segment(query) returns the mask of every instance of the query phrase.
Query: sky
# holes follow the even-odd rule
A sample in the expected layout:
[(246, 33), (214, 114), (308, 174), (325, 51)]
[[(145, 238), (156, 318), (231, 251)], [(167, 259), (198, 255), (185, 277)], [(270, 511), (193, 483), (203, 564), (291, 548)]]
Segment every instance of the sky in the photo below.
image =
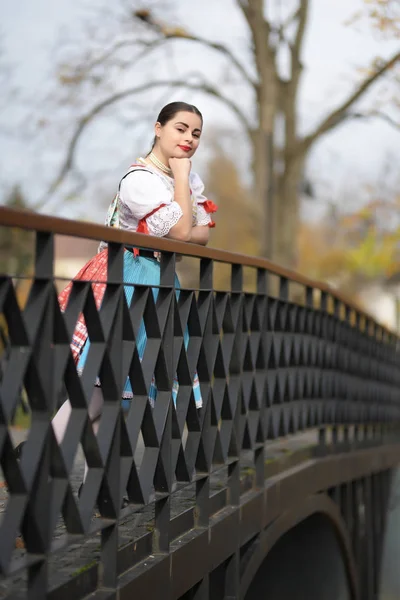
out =
[[(32, 203), (39, 199), (58, 169), (73, 131), (73, 124), (68, 113), (53, 113), (46, 103), (46, 95), (54, 84), (54, 58), (62, 46), (61, 40), (72, 37), (81, 29), (82, 17), (99, 4), (94, 0), (20, 0), (16, 3), (0, 0), (1, 30), (3, 37), (3, 60), (10, 69), (9, 82), (16, 86), (25, 100), (24, 108), (9, 100), (1, 103), (3, 129), (0, 133), (0, 192), (18, 181)], [(364, 26), (351, 27), (344, 24), (363, 4), (362, 0), (312, 0), (303, 54), (304, 71), (299, 99), (300, 132), (309, 132), (331, 110), (347, 96), (360, 76), (358, 69), (366, 65), (377, 55), (387, 58), (397, 49), (395, 43), (382, 41)], [(400, 160), (400, 133), (381, 121), (369, 120), (339, 127), (315, 145), (310, 158), (310, 172), (314, 180), (318, 198), (312, 210), (317, 211), (318, 200), (339, 201), (343, 189), (378, 181), (386, 163)], [(145, 152), (152, 136), (151, 120), (139, 122), (134, 129), (116, 121), (110, 112), (87, 130), (78, 149), (77, 164), (90, 183), (83, 193), (83, 203), (67, 203), (59, 195), (47, 205), (45, 212), (74, 218), (84, 216), (96, 195), (112, 189), (130, 155)], [(245, 65), (250, 65), (247, 28), (234, 0), (186, 0), (182, 2), (169, 0), (168, 18), (180, 23), (196, 35), (225, 43)], [(165, 56), (158, 54), (135, 73), (135, 81), (146, 81), (150, 69), (163, 79), (201, 70), (210, 83), (222, 85), (230, 97), (239, 98), (242, 110), (252, 118), (252, 98), (240, 81), (232, 85), (226, 73), (226, 63), (199, 46), (185, 47), (176, 43), (166, 65)], [(215, 137), (230, 150), (234, 147), (234, 155), (243, 167), (243, 178), (248, 180), (250, 156), (247, 143), (233, 115), (219, 103), (197, 93), (191, 93), (184, 98), (200, 106), (205, 120), (205, 149), (197, 160), (196, 167), (201, 173), (210, 157), (206, 139)], [(46, 130), (37, 134), (32, 126), (40, 115), (50, 123)], [(274, 17), (279, 16), (279, 7), (289, 3), (276, 0), (267, 4)], [(131, 75), (114, 82), (117, 89), (132, 84)], [(97, 98), (84, 98), (77, 111), (90, 107)], [(366, 106), (375, 99), (378, 85), (362, 104)], [(145, 106), (155, 101), (148, 95), (137, 100)], [(99, 21), (99, 34), (107, 31), (108, 23)], [(93, 220), (102, 220), (103, 214), (91, 214)], [(177, 92), (170, 99), (182, 98), (182, 92)], [(281, 66), (285, 70), (286, 60), (282, 55)]]

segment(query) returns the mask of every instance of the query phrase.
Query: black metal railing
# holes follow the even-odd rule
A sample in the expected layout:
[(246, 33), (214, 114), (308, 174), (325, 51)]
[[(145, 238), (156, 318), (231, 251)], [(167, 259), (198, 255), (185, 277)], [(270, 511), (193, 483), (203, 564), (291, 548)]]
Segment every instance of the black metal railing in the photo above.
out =
[[(17, 296), (15, 273), (4, 273), (0, 285), (0, 316), (5, 337), (0, 392), (0, 459), (7, 495), (0, 525), (0, 570), (2, 577), (28, 576), (15, 584), (33, 598), (43, 597), (54, 586), (51, 577), (62, 551), (91, 537), (99, 538), (94, 564), (86, 565), (88, 573), (97, 570), (93, 589), (117, 589), (120, 574), (145, 557), (168, 553), (175, 538), (194, 528), (207, 528), (211, 516), (225, 505), (238, 505), (243, 488), (243, 468), (251, 475), (251, 487), (264, 486), (266, 444), (281, 437), (318, 430), (321, 443), (328, 430), (335, 439), (340, 425), (342, 448), (352, 449), (363, 443), (381, 444), (392, 428), (400, 423), (400, 339), (330, 288), (259, 259), (96, 226), (0, 208), (0, 225), (35, 231), (35, 260), (29, 295), (23, 307)], [(74, 281), (67, 308), (63, 313), (58, 305), (54, 271), (54, 235), (67, 235), (108, 241), (108, 272), (105, 296), (98, 310), (90, 282)], [(161, 251), (161, 274), (156, 301), (149, 285), (135, 285), (131, 305), (126, 303), (123, 278), (123, 257), (126, 245)], [(69, 346), (79, 314), (83, 313), (92, 348), (82, 375), (78, 374)], [(22, 396), (31, 413), (26, 445), (20, 461), (15, 455), (12, 424)], [(176, 254), (199, 260), (197, 287), (175, 289)], [(151, 516), (125, 555), (121, 545), (127, 516), (151, 506)], [(65, 390), (73, 408), (63, 442), (57, 444), (50, 422)], [(87, 413), (96, 376), (101, 377), (104, 405), (97, 436)], [(73, 475), (78, 447), (82, 447), (89, 468), (80, 498)], [(219, 262), (231, 266), (230, 289), (215, 291), (213, 284), (213, 267)], [(191, 489), (191, 510), (184, 520), (176, 521), (175, 494)], [(121, 409), (121, 392), (128, 376), (135, 394), (127, 413)], [(141, 322), (146, 328), (147, 342), (143, 360), (139, 359), (136, 340)], [(195, 371), (199, 377), (204, 407), (197, 411), (192, 388)], [(243, 276), (245, 269), (255, 272), (255, 290), (244, 291)], [(158, 392), (154, 408), (149, 405), (148, 392), (154, 374)], [(302, 288), (304, 301), (292, 301), (291, 287)], [(175, 406), (171, 396), (174, 374), (180, 384)], [(274, 295), (269, 287), (270, 281), (279, 282)], [(129, 507), (121, 509), (123, 496), (129, 499)], [(189, 336), (187, 347), (184, 340), (186, 330)]]

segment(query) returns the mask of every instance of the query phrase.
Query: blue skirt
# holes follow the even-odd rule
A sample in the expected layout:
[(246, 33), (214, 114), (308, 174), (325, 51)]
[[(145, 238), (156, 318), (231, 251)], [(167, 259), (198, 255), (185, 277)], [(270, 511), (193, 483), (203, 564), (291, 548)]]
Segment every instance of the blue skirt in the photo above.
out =
[[(126, 251), (124, 254), (124, 267), (123, 271), (124, 283), (160, 286), (160, 265), (158, 261), (154, 259), (142, 257), (135, 257), (132, 252)], [(128, 376), (123, 390), (122, 405), (124, 410), (129, 409), (130, 403), (135, 394)], [(144, 353), (147, 337), (143, 320), (139, 329), (139, 333), (136, 341), (139, 358), (142, 359)], [(202, 406), (202, 400), (200, 386), (197, 373), (196, 372), (193, 383), (193, 390), (196, 407), (199, 408)], [(89, 337), (84, 345), (77, 367), (81, 373), (86, 361), (90, 346)], [(148, 400), (153, 407), (156, 400), (157, 392), (154, 376), (150, 386)], [(129, 307), (134, 293), (134, 285), (124, 286), (125, 296)], [(179, 387), (177, 379), (175, 377), (172, 389), (172, 397), (175, 404)], [(184, 340), (185, 346), (187, 349), (189, 338), (188, 331), (186, 330), (184, 334)], [(154, 299), (157, 300), (159, 287), (152, 288)], [(179, 290), (180, 286), (177, 276), (175, 276), (175, 287)], [(99, 379), (95, 385), (100, 385)]]

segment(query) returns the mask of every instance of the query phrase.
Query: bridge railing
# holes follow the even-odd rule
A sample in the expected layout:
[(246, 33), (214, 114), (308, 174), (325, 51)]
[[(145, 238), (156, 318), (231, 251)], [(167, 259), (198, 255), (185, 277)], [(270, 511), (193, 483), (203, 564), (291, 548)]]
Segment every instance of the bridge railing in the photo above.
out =
[[(0, 316), (3, 333), (2, 378), (0, 384), (0, 463), (7, 495), (0, 523), (0, 572), (2, 577), (19, 578), (16, 586), (30, 597), (43, 597), (58, 585), (54, 577), (62, 551), (95, 536), (98, 545), (95, 560), (73, 576), (87, 574), (80, 595), (100, 589), (118, 589), (120, 575), (144, 559), (172, 552), (174, 540), (196, 528), (207, 528), (212, 515), (227, 506), (239, 506), (242, 492), (265, 485), (266, 449), (275, 439), (293, 437), (302, 432), (318, 432), (322, 443), (327, 432), (348, 451), (360, 444), (380, 444), (400, 420), (400, 339), (331, 288), (261, 259), (77, 222), (0, 208), (0, 226), (34, 232), (35, 244), (34, 270), (28, 275), (4, 272), (0, 285)], [(64, 313), (58, 304), (54, 260), (54, 241), (56, 234), (108, 242), (108, 268), (106, 290), (101, 306), (97, 308), (91, 282), (75, 281)], [(126, 302), (123, 277), (123, 259), (126, 246), (160, 251), (161, 277), (156, 300), (148, 285), (135, 285), (131, 304)], [(76, 323), (82, 312), (92, 345), (83, 373), (79, 375), (69, 346)], [(175, 276), (177, 255), (198, 261), (197, 286), (176, 290)], [(21, 459), (16, 457), (13, 420), (22, 397), (29, 412), (27, 439)], [(73, 408), (63, 440), (58, 445), (50, 423), (65, 391)], [(87, 413), (97, 375), (102, 381), (104, 405), (97, 435)], [(82, 448), (89, 469), (79, 498), (75, 476), (78, 448)], [(222, 263), (231, 269), (228, 289), (214, 289), (214, 266)], [(121, 394), (128, 376), (135, 394), (127, 411), (121, 407)], [(142, 361), (139, 357), (136, 340), (142, 322), (148, 336)], [(151, 518), (139, 529), (127, 516), (144, 512), (151, 506)], [(21, 277), (29, 280), (30, 292), (23, 304), (15, 291)], [(204, 406), (197, 411), (193, 391), (193, 380), (197, 371)], [(153, 376), (158, 390), (155, 405), (151, 406), (148, 396)], [(254, 290), (244, 287), (244, 271), (253, 271)], [(171, 398), (174, 376), (180, 384), (175, 404)], [(128, 507), (121, 508), (122, 498), (128, 498)], [(180, 510), (174, 499), (180, 494)], [(290, 291), (296, 288), (296, 302)]]

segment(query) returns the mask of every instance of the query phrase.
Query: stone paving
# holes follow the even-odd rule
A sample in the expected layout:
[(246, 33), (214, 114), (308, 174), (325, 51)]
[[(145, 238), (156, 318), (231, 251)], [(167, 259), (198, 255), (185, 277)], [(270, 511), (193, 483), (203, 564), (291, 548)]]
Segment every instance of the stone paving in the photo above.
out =
[[(58, 587), (67, 582), (72, 576), (89, 568), (100, 559), (100, 532), (92, 536), (71, 545), (54, 556), (49, 562), (49, 576), (50, 588)], [(152, 504), (138, 510), (124, 511), (129, 513), (119, 520), (119, 548), (124, 547), (129, 543), (152, 530), (154, 518), (154, 505)], [(265, 458), (268, 463), (278, 463), (299, 450), (309, 448), (317, 443), (317, 431), (311, 431), (285, 439), (281, 439), (266, 446)], [(171, 513), (173, 517), (194, 505), (195, 495), (195, 487), (192, 483), (171, 496)], [(0, 599), (24, 597), (18, 594), (26, 585), (26, 572), (22, 572), (6, 580), (0, 580)], [(78, 450), (74, 470), (69, 478), (76, 493), (83, 478), (84, 458), (82, 451)], [(223, 487), (226, 475), (226, 468), (222, 467), (220, 471), (212, 475), (210, 479), (210, 489), (215, 492)], [(0, 519), (5, 510), (8, 496), (2, 472), (0, 470)], [(27, 432), (23, 430), (12, 429), (11, 434), (15, 445), (26, 438)], [(242, 484), (249, 475), (249, 468), (252, 464), (250, 452), (247, 461), (241, 462), (242, 470)], [(54, 539), (61, 538), (67, 532), (61, 518), (55, 532)], [(17, 540), (15, 558), (22, 557), (26, 553), (21, 543)], [(138, 448), (139, 457), (143, 449)], [(94, 514), (93, 521), (97, 520)]]

